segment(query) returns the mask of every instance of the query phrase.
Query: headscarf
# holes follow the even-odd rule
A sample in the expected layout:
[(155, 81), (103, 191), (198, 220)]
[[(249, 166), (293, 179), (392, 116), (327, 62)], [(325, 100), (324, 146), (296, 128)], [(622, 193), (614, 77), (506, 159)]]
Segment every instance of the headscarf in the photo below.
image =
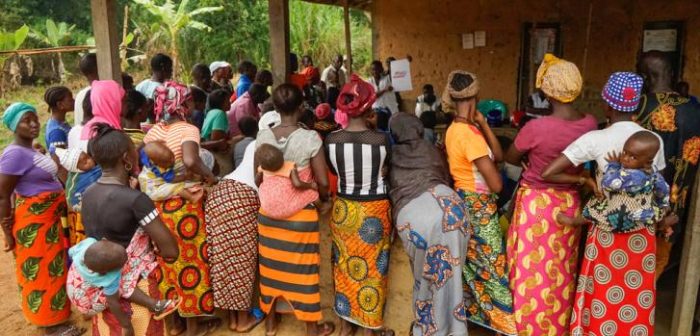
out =
[(188, 87), (174, 81), (167, 81), (161, 86), (157, 87), (154, 93), (154, 110), (157, 123), (162, 120), (168, 120), (171, 116), (176, 115), (185, 120), (186, 107), (185, 103), (192, 98)]
[[(443, 90), (442, 98), (442, 109), (446, 112), (452, 112), (456, 111), (456, 105), (453, 99), (466, 99), (474, 97), (479, 93), (480, 87), (480, 83), (476, 75), (470, 72), (459, 70), (455, 70), (449, 74), (445, 90)], [(452, 88), (451, 83), (456, 74), (467, 75), (473, 78), (473, 82), (469, 86), (459, 91)]]
[(558, 58), (552, 54), (546, 53), (537, 73), (536, 78), (536, 88), (541, 89), (547, 97), (551, 97), (563, 103), (569, 103), (573, 101), (580, 95), (582, 88), (582, 77), (577, 67), (574, 63)]
[(337, 107), (335, 120), (344, 128), (347, 127), (348, 118), (353, 118), (361, 116), (365, 112), (372, 107), (376, 99), (376, 93), (374, 88), (370, 83), (363, 81), (360, 77), (353, 73), (349, 82), (344, 85), (340, 92), (336, 102), (336, 107)]
[(60, 163), (64, 168), (70, 172), (78, 173), (83, 172), (78, 169), (78, 164), (82, 150), (79, 148), (66, 149), (60, 148), (56, 148), (55, 153), (58, 158)]
[(331, 111), (331, 106), (327, 103), (323, 103), (318, 105), (315, 109), (315, 115), (318, 120), (323, 120), (327, 118), (330, 115)]
[(628, 72), (614, 72), (609, 78), (601, 93), (602, 98), (614, 109), (621, 112), (635, 112), (639, 105), (641, 98), (643, 83), (642, 77), (634, 73)]
[(412, 200), (439, 184), (449, 185), (450, 178), (445, 159), (435, 147), (423, 139), (424, 128), (421, 122), (417, 117), (404, 113), (396, 113), (390, 120), (390, 130), (395, 143), (392, 147), (390, 177), (391, 188), (389, 194), (393, 204), (394, 219), (400, 210)]
[(4, 125), (14, 133), (17, 127), (24, 114), (30, 112), (36, 114), (36, 109), (32, 106), (26, 103), (21, 102), (17, 102), (10, 105), (4, 112), (2, 118)]
[(209, 66), (210, 73), (213, 75), (215, 71), (222, 68), (231, 67), (231, 66), (228, 62), (222, 61), (214, 61), (216, 62), (212, 62)]
[(90, 101), (92, 106), (93, 118), (83, 127), (81, 135), (81, 140), (89, 140), (94, 134), (93, 126), (98, 123), (105, 123), (116, 129), (122, 130), (121, 123), (122, 101), (125, 94), (123, 87), (115, 81), (111, 80), (98, 80), (91, 83)]

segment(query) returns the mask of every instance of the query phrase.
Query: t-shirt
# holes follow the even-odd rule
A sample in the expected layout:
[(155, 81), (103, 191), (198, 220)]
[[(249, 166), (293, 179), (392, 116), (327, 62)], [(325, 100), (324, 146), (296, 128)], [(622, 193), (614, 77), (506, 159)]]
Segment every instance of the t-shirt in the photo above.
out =
[[(646, 130), (637, 123), (630, 121), (617, 122), (602, 130), (597, 130), (589, 132), (580, 137), (568, 146), (562, 153), (576, 166), (577, 166), (589, 161), (596, 161), (599, 172), (605, 172), (608, 163), (606, 159), (607, 154), (612, 151), (621, 152), (627, 139), (636, 132)], [(660, 139), (661, 146), (654, 159), (654, 166), (658, 171), (662, 171), (666, 166), (664, 155), (664, 150), (663, 143)]]
[(234, 150), (234, 168), (238, 167), (241, 163), (243, 160), (249, 144), (255, 141), (255, 138), (250, 137), (246, 137), (240, 141), (235, 145)]
[(331, 65), (324, 69), (321, 75), (321, 81), (325, 82), (327, 89), (332, 87), (337, 88), (342, 88), (346, 81), (345, 74), (341, 69), (337, 69), (332, 65)]
[(474, 163), (475, 160), (485, 156), (493, 157), (492, 153), (482, 133), (476, 126), (469, 124), (457, 122), (453, 122), (447, 130), (445, 143), (448, 156), (448, 161), (450, 168), (450, 172), (455, 182), (455, 188), (469, 192), (486, 193), (491, 192), (485, 180)]
[(229, 134), (233, 137), (241, 134), (240, 130), (238, 126), (238, 122), (245, 117), (251, 117), (256, 120), (260, 120), (260, 113), (259, 109), (248, 92), (247, 92), (241, 96), (232, 104), (230, 109), (227, 113)]
[(291, 133), (288, 137), (278, 140), (271, 129), (264, 129), (260, 130), (257, 137), (256, 146), (259, 147), (263, 144), (269, 144), (281, 150), (284, 154), (284, 161), (294, 161), (298, 168), (307, 167), (310, 163), (310, 159), (315, 156), (322, 147), (323, 143), (317, 132), (300, 128)]
[(56, 147), (60, 147), (65, 148), (68, 146), (68, 135), (71, 129), (71, 127), (68, 123), (64, 122), (60, 122), (50, 117), (46, 125), (45, 136), (46, 147), (51, 154), (55, 152)]
[(27, 197), (34, 196), (44, 192), (52, 192), (61, 191), (63, 187), (56, 177), (58, 168), (55, 162), (49, 157), (38, 152), (31, 148), (28, 148), (14, 144), (9, 144), (0, 156), (0, 174), (18, 176), (20, 177), (16, 186), (15, 190), (19, 195)]
[(224, 179), (233, 180), (246, 184), (252, 188), (257, 191), (258, 189), (256, 182), (255, 184), (254, 163), (254, 155), (256, 148), (256, 140), (253, 139), (245, 148), (245, 152), (241, 161), (233, 172), (225, 176)]
[(81, 214), (86, 236), (100, 240), (104, 238), (127, 247), (139, 227), (143, 227), (151, 223), (160, 215), (153, 202), (145, 193), (132, 189), (127, 186), (108, 184), (97, 182), (92, 185), (83, 193)]
[(147, 99), (151, 99), (152, 100), (154, 99), (154, 95), (156, 88), (163, 85), (163, 83), (155, 81), (151, 79), (146, 79), (136, 85), (135, 90), (143, 94)]
[(212, 109), (207, 112), (203, 124), (201, 133), (201, 137), (206, 140), (211, 140), (211, 136), (214, 131), (219, 131), (228, 132), (229, 128), (229, 124), (228, 119), (226, 114), (223, 110), (217, 109)]
[(92, 87), (88, 86), (79, 91), (75, 96), (74, 107), (74, 126), (82, 125), (82, 122), (84, 118), (83, 102), (85, 98), (87, 93)]
[[(586, 115), (583, 119), (572, 121), (551, 116), (547, 116), (529, 121), (520, 131), (514, 141), (515, 148), (522, 153), (527, 153), (528, 161), (528, 168), (523, 172), (521, 182), (535, 188), (568, 188), (572, 186), (544, 182), (541, 175), (545, 168), (552, 162), (573, 142), (585, 133), (597, 129), (597, 120), (591, 115)], [(568, 172), (575, 173), (581, 169), (573, 168)]]
[(250, 87), (253, 83), (250, 78), (246, 75), (241, 75), (238, 82), (236, 86), (236, 97), (240, 97), (248, 91)]
[[(392, 91), (388, 91), (378, 97), (372, 107), (376, 109), (377, 108), (386, 108), (390, 110), (392, 114), (399, 111), (397, 98), (395, 93)], [(383, 90), (391, 86), (391, 78), (388, 76), (383, 76), (378, 83), (373, 76), (369, 78), (368, 82), (373, 85), (376, 92)]]
[(166, 145), (174, 154), (175, 160), (177, 161), (182, 159), (182, 144), (189, 141), (191, 141), (200, 144), (200, 134), (199, 129), (195, 126), (183, 121), (180, 121), (170, 124), (159, 123), (153, 126), (148, 132), (144, 138), (143, 142), (146, 144), (153, 141), (164, 141)]
[(72, 260), (78, 272), (81, 276), (83, 280), (93, 286), (101, 288), (105, 296), (115, 295), (119, 291), (121, 276), (121, 269), (117, 269), (106, 273), (107, 274), (100, 274), (89, 269), (84, 263), (85, 253), (89, 247), (99, 241), (94, 238), (88, 237), (69, 249), (68, 253)]

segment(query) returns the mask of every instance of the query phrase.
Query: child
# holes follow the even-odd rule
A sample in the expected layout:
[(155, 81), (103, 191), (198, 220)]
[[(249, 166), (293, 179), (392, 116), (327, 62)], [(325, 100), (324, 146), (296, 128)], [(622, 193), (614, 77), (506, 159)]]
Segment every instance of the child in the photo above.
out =
[[(119, 300), (123, 298), (147, 308), (154, 313), (154, 320), (161, 320), (176, 310), (181, 302), (179, 299), (173, 300), (156, 300), (147, 295), (135, 285), (141, 277), (128, 265), (129, 255), (134, 255), (134, 251), (131, 246), (127, 249), (116, 243), (105, 240), (99, 240), (89, 237), (68, 250), (73, 262), (68, 274), (67, 294), (71, 302), (82, 313), (92, 317), (108, 308), (124, 328), (128, 330), (132, 328), (129, 315), (122, 310)], [(140, 236), (147, 238), (144, 234), (140, 232)], [(152, 265), (158, 267), (153, 259)]]
[(95, 167), (96, 165), (95, 161), (88, 154), (77, 148), (70, 149), (56, 148), (55, 154), (59, 159), (61, 165), (68, 171), (74, 173), (80, 173), (89, 171)]
[(46, 125), (45, 134), (46, 148), (50, 154), (54, 154), (56, 147), (67, 148), (68, 137), (71, 127), (66, 121), (66, 114), (73, 111), (74, 107), (74, 100), (71, 90), (63, 86), (55, 86), (46, 90), (44, 96), (44, 100), (49, 107), (49, 111), (51, 115)]
[(591, 199), (584, 209), (581, 217), (574, 218), (561, 214), (557, 214), (557, 221), (565, 225), (581, 225), (589, 223), (593, 223), (599, 226), (604, 225), (612, 232), (631, 232), (661, 222), (660, 229), (665, 237), (669, 237), (672, 232), (671, 226), (678, 220), (675, 216), (665, 216), (670, 207), (669, 198), (669, 186), (659, 172), (653, 170), (652, 166), (656, 155), (660, 147), (660, 141), (654, 133), (647, 131), (638, 131), (628, 138), (624, 145), (622, 154), (610, 153), (607, 158), (609, 163), (601, 181), (601, 188), (610, 195), (605, 199), (590, 177), (586, 184), (594, 186), (597, 197)]
[(176, 175), (174, 166), (175, 162), (174, 154), (170, 150), (163, 142), (156, 142), (147, 143), (141, 151), (141, 161), (143, 168), (138, 178), (142, 191), (155, 201), (161, 201), (177, 195), (190, 202), (195, 203), (199, 202), (204, 195), (204, 191), (198, 183), (190, 182), (184, 182), (192, 176), (185, 174)]

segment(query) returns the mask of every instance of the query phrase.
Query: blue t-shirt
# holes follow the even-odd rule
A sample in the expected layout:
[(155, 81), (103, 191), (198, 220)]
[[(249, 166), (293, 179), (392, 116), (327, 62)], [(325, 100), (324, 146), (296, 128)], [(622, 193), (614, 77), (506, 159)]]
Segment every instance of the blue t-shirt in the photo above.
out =
[(241, 75), (237, 84), (236, 89), (236, 97), (240, 97), (247, 92), (252, 84), (253, 84), (250, 78), (246, 75)]
[(89, 269), (84, 263), (85, 253), (89, 247), (97, 242), (96, 238), (89, 237), (69, 249), (69, 254), (78, 272), (84, 280), (91, 285), (101, 288), (106, 296), (115, 295), (118, 291), (120, 286), (121, 274), (121, 269), (117, 269), (104, 274), (97, 273)]
[(68, 134), (71, 130), (71, 126), (65, 122), (60, 122), (52, 118), (48, 120), (46, 126), (45, 135), (46, 147), (52, 155), (55, 151), (55, 147), (67, 147), (68, 139)]

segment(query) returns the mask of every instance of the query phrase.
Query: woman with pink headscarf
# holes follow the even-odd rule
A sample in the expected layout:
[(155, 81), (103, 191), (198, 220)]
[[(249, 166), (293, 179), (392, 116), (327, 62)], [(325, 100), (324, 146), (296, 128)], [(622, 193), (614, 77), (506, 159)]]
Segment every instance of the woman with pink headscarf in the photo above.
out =
[[(181, 253), (175, 261), (171, 262), (160, 261), (162, 279), (159, 286), (161, 291), (169, 298), (176, 295), (182, 299), (182, 303), (178, 310), (179, 316), (186, 319), (186, 326), (177, 317), (170, 333), (177, 334), (184, 332), (188, 335), (199, 335), (199, 317), (214, 316), (213, 296), (210, 284), (209, 268), (206, 261), (208, 248), (204, 218), (203, 199), (196, 203), (189, 202), (176, 195), (164, 201), (154, 201), (164, 223), (174, 235)], [(144, 138), (144, 144), (161, 141), (173, 152), (175, 159), (175, 170), (178, 174), (186, 171), (203, 177), (206, 184), (211, 185), (216, 183), (216, 177), (200, 158), (199, 154), (201, 137), (199, 129), (186, 121), (194, 106), (188, 87), (168, 80), (163, 86), (156, 88), (154, 96), (156, 123)], [(219, 320), (212, 320), (205, 327), (210, 331), (218, 327)]]

